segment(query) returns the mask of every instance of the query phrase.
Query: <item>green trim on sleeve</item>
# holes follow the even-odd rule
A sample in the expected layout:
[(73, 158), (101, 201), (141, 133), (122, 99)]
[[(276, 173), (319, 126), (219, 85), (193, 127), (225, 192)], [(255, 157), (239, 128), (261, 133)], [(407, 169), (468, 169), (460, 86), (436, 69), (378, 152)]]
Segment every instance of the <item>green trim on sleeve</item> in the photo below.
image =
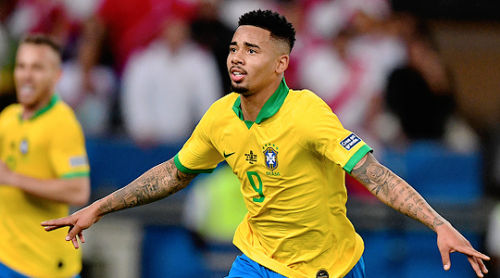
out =
[(178, 157), (179, 154), (177, 153), (174, 158), (174, 162), (179, 171), (180, 171), (187, 174), (194, 174), (207, 173), (211, 173), (213, 172), (215, 168), (213, 169), (196, 170), (192, 170), (182, 165)]
[(350, 174), (354, 167), (361, 159), (365, 155), (369, 152), (372, 151), (372, 148), (365, 144), (365, 145), (360, 148), (349, 160), (343, 168), (346, 172)]
[(71, 179), (76, 178), (89, 177), (89, 171), (83, 171), (81, 172), (73, 172), (65, 174), (60, 177), (63, 179)]

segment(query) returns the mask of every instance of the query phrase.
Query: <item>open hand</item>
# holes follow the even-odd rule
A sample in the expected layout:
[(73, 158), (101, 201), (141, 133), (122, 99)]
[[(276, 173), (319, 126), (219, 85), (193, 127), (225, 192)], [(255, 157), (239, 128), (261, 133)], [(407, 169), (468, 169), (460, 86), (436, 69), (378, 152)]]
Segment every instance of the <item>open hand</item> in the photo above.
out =
[(72, 241), (74, 248), (77, 249), (79, 248), (78, 237), (82, 243), (86, 243), (83, 235), (83, 231), (91, 226), (103, 217), (98, 215), (92, 205), (89, 206), (78, 211), (69, 216), (62, 218), (42, 222), (41, 225), (44, 226), (46, 231), (50, 231), (65, 227), (69, 227), (68, 234), (65, 239), (67, 241)]
[(468, 240), (454, 228), (449, 223), (445, 223), (436, 229), (438, 236), (437, 244), (442, 258), (443, 266), (446, 271), (450, 269), (451, 265), (450, 256), (449, 254), (453, 252), (459, 252), (465, 254), (468, 258), (468, 260), (478, 277), (484, 277), (484, 274), (489, 273), (483, 261), (484, 260), (489, 260), (490, 258), (474, 249)]

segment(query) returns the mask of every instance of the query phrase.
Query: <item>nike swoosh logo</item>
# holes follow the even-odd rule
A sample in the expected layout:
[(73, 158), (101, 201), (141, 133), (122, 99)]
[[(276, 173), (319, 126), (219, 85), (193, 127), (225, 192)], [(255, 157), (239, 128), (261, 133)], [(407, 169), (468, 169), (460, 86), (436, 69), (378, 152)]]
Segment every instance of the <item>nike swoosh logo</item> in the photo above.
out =
[(234, 152), (227, 154), (226, 154), (224, 150), (223, 154), (224, 158), (227, 158), (234, 154), (236, 153)]

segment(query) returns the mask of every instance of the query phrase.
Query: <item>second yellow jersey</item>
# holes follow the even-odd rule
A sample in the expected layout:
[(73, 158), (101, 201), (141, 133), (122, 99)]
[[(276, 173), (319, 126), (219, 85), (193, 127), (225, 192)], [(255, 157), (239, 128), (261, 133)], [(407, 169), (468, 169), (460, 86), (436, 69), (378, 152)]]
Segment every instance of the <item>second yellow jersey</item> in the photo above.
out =
[[(12, 171), (28, 176), (40, 179), (66, 179), (89, 176), (89, 167), (87, 160), (84, 137), (80, 126), (71, 108), (54, 96), (49, 104), (40, 110), (29, 120), (21, 120), (22, 106), (18, 104), (12, 105), (3, 110), (0, 116), (0, 159), (5, 162)], [(67, 233), (66, 228), (47, 233), (40, 224), (43, 221), (67, 216), (69, 212), (69, 205), (36, 197), (12, 186), (0, 184), (0, 262), (17, 271), (30, 277), (45, 278), (71, 277), (79, 273), (82, 267), (80, 250), (75, 250), (71, 243), (63, 241)]]
[(212, 105), (195, 129), (192, 136), (175, 157), (176, 166), (182, 171), (189, 173), (210, 172), (221, 160), (226, 160), (240, 181), (248, 213), (236, 231), (233, 242), (245, 254), (256, 262), (287, 277), (316, 277), (318, 271), (326, 270), (331, 277), (342, 277), (349, 272), (362, 255), (364, 248), (362, 240), (347, 217), (345, 204), (347, 199), (344, 177), (365, 154), (372, 150), (359, 137), (344, 128), (328, 106), (315, 94), (307, 90), (289, 90), (284, 79), (279, 88), (264, 105), (255, 122), (244, 121), (240, 105), (240, 96), (234, 93), (224, 97)]

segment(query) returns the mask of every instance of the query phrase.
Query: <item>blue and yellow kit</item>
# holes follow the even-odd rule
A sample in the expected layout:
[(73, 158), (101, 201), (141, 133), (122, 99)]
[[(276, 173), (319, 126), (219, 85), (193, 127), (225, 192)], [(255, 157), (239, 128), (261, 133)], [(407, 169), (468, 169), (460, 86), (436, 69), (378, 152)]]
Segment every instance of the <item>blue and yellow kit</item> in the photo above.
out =
[[(17, 103), (4, 109), (0, 115), (0, 158), (13, 171), (28, 176), (40, 179), (66, 179), (89, 176), (89, 168), (82, 129), (70, 107), (54, 96), (48, 105), (35, 113), (33, 117), (28, 120), (22, 120), (21, 115), (23, 107)], [(38, 198), (19, 189), (6, 185), (0, 185), (0, 261), (10, 268), (31, 277), (50, 278), (71, 277), (81, 272), (81, 250), (75, 250), (71, 243), (63, 240), (68, 230), (61, 229), (48, 233), (39, 225), (42, 221), (64, 217), (69, 214), (69, 205)]]
[(188, 173), (210, 172), (225, 159), (239, 179), (248, 212), (236, 231), (233, 242), (243, 253), (260, 264), (287, 277), (316, 277), (317, 271), (326, 270), (331, 277), (343, 277), (358, 261), (364, 251), (364, 244), (346, 215), (346, 204), (345, 172), (350, 173), (358, 161), (372, 149), (354, 133), (345, 129), (331, 110), (318, 96), (307, 90), (290, 90), (283, 79), (279, 87), (262, 108), (255, 122), (244, 120), (240, 104), (240, 96), (235, 93), (229, 94), (213, 104), (201, 120), (190, 138), (175, 157), (176, 166), (182, 171)]

